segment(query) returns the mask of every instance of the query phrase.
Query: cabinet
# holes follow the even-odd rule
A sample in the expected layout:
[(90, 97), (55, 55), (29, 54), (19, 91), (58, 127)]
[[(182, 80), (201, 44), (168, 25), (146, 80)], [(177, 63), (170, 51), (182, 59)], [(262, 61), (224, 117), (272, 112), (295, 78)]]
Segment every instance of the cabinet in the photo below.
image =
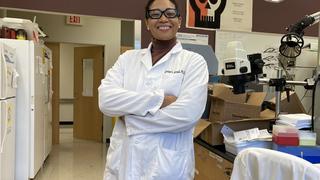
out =
[(195, 176), (195, 180), (229, 180), (231, 175), (233, 164), (229, 161), (225, 159), (217, 154), (211, 151), (205, 147), (195, 142), (194, 144), (195, 148)]

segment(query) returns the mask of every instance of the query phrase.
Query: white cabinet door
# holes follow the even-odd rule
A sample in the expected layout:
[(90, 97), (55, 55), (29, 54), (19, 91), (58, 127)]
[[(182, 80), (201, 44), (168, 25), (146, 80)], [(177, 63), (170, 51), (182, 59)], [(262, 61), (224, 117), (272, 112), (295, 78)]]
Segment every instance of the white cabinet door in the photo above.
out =
[(9, 46), (4, 43), (0, 43), (0, 47), (1, 73), (1, 78), (0, 83), (1, 88), (0, 93), (1, 97), (0, 98), (3, 99), (9, 97), (15, 97), (16, 95), (17, 81), (18, 75), (15, 67), (16, 65), (16, 57), (15, 50)]

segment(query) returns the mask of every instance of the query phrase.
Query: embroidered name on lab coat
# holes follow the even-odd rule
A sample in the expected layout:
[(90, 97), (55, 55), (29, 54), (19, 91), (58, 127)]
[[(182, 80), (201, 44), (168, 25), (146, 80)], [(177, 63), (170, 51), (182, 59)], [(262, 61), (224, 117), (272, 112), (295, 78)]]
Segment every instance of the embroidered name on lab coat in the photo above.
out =
[(183, 70), (178, 70), (174, 71), (170, 70), (167, 70), (163, 73), (167, 73), (176, 74), (180, 73), (184, 75), (185, 73), (185, 71)]

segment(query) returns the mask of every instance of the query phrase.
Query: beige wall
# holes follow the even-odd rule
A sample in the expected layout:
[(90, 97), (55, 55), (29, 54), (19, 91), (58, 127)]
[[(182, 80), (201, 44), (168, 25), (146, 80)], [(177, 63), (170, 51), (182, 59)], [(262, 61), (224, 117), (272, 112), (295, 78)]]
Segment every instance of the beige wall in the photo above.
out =
[[(61, 43), (60, 46), (60, 99), (65, 100), (63, 99), (68, 99), (72, 100), (74, 97), (73, 93), (74, 91), (74, 86), (73, 88), (74, 80), (74, 47), (78, 45), (74, 44), (69, 44)], [(60, 103), (60, 111), (59, 120), (62, 121), (73, 121), (73, 104), (71, 103)]]
[(71, 44), (61, 43), (60, 46), (60, 98), (73, 98), (73, 94), (74, 70), (74, 47), (78, 47), (80, 45), (75, 44)]

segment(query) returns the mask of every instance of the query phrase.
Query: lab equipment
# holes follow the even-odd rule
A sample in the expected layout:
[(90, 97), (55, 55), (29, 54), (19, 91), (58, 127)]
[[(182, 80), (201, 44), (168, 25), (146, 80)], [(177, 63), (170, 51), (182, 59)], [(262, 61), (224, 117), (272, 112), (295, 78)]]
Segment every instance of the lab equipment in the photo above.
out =
[(294, 58), (300, 55), (301, 53), (302, 48), (304, 44), (303, 36), (304, 34), (304, 29), (317, 23), (320, 21), (320, 11), (306, 16), (295, 24), (291, 25), (288, 29), (287, 27), (288, 33), (284, 35), (281, 39), (281, 44), (279, 48), (280, 53), (284, 56), (290, 58)]
[[(289, 58), (293, 58), (299, 56), (304, 43), (303, 38), (304, 33), (304, 29), (315, 24), (320, 22), (320, 11), (306, 16), (295, 24), (287, 28), (288, 33), (283, 36), (281, 40), (281, 44), (279, 48), (280, 54), (284, 56)], [(320, 85), (318, 84), (320, 77), (320, 48), (318, 48), (318, 58), (317, 69), (314, 74), (313, 78), (308, 79), (308, 82), (313, 82), (312, 107), (312, 127), (311, 129), (317, 132), (318, 145), (320, 142), (320, 115), (319, 108), (315, 107), (320, 105), (319, 99), (320, 94), (318, 89), (320, 89)], [(318, 47), (320, 47), (320, 38), (318, 42)], [(320, 23), (318, 28), (320, 29)], [(316, 108), (317, 110), (319, 111), (315, 112)], [(320, 36), (320, 31), (319, 32), (319, 38)]]
[(311, 163), (320, 163), (320, 155), (319, 157), (320, 151), (320, 147), (318, 146), (291, 146), (281, 145), (274, 143), (273, 142), (272, 149), (277, 151), (282, 152), (296, 156), (310, 162)]
[(233, 92), (236, 94), (245, 93), (245, 84), (250, 81), (255, 81), (257, 74), (262, 74), (262, 70), (264, 63), (261, 58), (261, 54), (253, 54), (247, 55), (240, 41), (232, 41), (227, 44), (226, 51), (224, 59), (221, 60), (222, 66), (221, 72), (224, 76), (228, 76), (229, 80), (229, 84), (233, 85)]
[(213, 77), (213, 76), (217, 75), (218, 68), (218, 61), (216, 56), (211, 46), (210, 45), (192, 44), (182, 43), (182, 47), (187, 50), (195, 52), (203, 56), (205, 60), (207, 63), (208, 68), (209, 76)]
[(295, 128), (290, 126), (277, 125), (273, 125), (272, 135), (272, 139), (276, 144), (281, 145), (294, 146), (298, 146), (299, 144), (299, 133), (298, 129)]
[(309, 131), (301, 131), (303, 130), (299, 131), (299, 145), (302, 146), (315, 146), (316, 144), (316, 133)]

